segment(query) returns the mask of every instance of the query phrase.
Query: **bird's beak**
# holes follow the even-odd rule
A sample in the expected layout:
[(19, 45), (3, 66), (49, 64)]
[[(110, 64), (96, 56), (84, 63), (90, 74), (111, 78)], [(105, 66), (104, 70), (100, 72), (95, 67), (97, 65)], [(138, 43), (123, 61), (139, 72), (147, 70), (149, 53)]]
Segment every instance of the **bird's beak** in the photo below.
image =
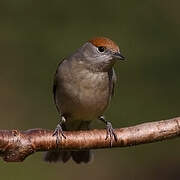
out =
[(125, 57), (119, 52), (115, 52), (111, 55), (115, 58), (121, 60), (125, 60)]

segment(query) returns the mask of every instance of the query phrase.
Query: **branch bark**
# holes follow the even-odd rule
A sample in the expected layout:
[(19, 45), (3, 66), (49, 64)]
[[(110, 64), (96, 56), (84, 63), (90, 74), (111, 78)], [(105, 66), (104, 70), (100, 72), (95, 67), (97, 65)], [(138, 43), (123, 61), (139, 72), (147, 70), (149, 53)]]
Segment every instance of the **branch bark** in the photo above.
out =
[[(35, 152), (40, 151), (45, 151), (52, 150), (58, 148), (65, 150), (76, 150), (87, 149), (110, 148), (110, 139), (105, 140), (106, 134), (106, 130), (97, 129), (85, 131), (66, 131), (64, 132), (66, 139), (62, 138), (60, 144), (56, 144), (56, 137), (52, 136), (53, 131), (49, 130), (39, 129), (32, 129), (27, 131), (9, 130), (0, 130), (0, 155), (4, 161), (11, 162), (16, 162), (23, 161), (26, 157)], [(154, 142), (172, 138), (179, 137), (180, 133), (180, 117), (154, 122), (145, 123), (138, 125), (124, 128), (114, 129), (118, 139), (112, 143), (112, 147), (124, 147)]]

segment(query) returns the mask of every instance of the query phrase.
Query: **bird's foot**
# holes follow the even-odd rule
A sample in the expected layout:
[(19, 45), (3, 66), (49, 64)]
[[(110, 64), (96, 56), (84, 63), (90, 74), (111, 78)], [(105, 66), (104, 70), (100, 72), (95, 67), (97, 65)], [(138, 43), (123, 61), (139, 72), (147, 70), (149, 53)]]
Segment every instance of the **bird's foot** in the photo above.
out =
[(53, 136), (56, 136), (56, 143), (59, 144), (62, 139), (62, 138), (66, 139), (66, 135), (65, 137), (62, 127), (62, 122), (63, 124), (66, 120), (64, 116), (61, 116), (61, 120), (57, 126), (53, 133)]
[(117, 135), (115, 133), (111, 123), (109, 122), (107, 122), (106, 125), (106, 130), (107, 132), (105, 140), (108, 140), (106, 139), (110, 138), (110, 145), (112, 148), (113, 137), (114, 139), (117, 143)]
[(106, 130), (107, 132), (105, 140), (108, 140), (106, 139), (110, 138), (110, 146), (112, 147), (113, 138), (117, 143), (117, 135), (115, 133), (111, 123), (105, 120), (104, 116), (101, 116), (98, 118), (106, 124)]

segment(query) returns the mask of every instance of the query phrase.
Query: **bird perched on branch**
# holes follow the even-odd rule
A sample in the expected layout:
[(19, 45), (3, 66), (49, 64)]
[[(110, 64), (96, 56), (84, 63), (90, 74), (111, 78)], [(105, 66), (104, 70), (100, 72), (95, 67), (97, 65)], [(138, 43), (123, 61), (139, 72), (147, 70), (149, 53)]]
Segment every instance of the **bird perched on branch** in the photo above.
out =
[[(61, 138), (66, 138), (63, 132), (65, 130), (71, 131), (72, 130), (85, 130), (89, 129), (89, 125), (92, 120), (97, 119), (103, 121), (106, 125), (107, 135), (105, 140), (110, 140), (110, 144), (112, 144), (113, 139), (116, 140), (116, 135), (114, 131), (110, 122), (106, 121), (103, 115), (108, 106), (112, 96), (114, 92), (114, 88), (116, 80), (116, 76), (113, 67), (116, 61), (125, 59), (123, 55), (121, 54), (118, 46), (111, 40), (107, 38), (103, 37), (98, 37), (90, 40), (83, 45), (76, 51), (71, 55), (60, 62), (57, 69), (54, 80), (53, 92), (54, 94), (54, 100), (58, 111), (60, 115), (60, 121), (55, 130), (53, 135), (57, 137), (57, 142), (59, 142)], [(80, 162), (88, 163), (92, 158), (91, 150), (71, 151), (56, 150), (47, 152), (45, 156), (45, 160), (51, 162), (55, 162), (59, 161), (66, 162), (71, 158), (77, 163), (82, 163)]]

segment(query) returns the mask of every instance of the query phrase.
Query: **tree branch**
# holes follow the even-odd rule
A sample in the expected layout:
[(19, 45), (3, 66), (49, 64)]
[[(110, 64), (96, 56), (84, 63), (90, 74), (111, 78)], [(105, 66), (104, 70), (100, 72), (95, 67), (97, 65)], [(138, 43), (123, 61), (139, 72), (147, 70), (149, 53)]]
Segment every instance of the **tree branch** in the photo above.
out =
[[(17, 162), (22, 161), (28, 156), (33, 153), (37, 151), (46, 151), (55, 149), (60, 148), (66, 150), (70, 149), (73, 150), (87, 149), (110, 148), (110, 139), (105, 140), (106, 134), (106, 130), (100, 130), (76, 131), (66, 131), (64, 132), (66, 139), (62, 138), (61, 143), (57, 145), (56, 141), (56, 137), (52, 136), (53, 131), (41, 129), (32, 129), (27, 131), (9, 130), (0, 130), (0, 155), (5, 161), (10, 162)], [(118, 140), (113, 142), (112, 147), (124, 147), (154, 142), (177, 137), (180, 135), (180, 117), (156, 122), (144, 123), (139, 125), (123, 128), (115, 129)]]

